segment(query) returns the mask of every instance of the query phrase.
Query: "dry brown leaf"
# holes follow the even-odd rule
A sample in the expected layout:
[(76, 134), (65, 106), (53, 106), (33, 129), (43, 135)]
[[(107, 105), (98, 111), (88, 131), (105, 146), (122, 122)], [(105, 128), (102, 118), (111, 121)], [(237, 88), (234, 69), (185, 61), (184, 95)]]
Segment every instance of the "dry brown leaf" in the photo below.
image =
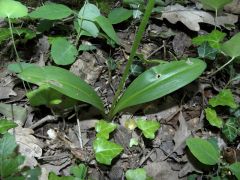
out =
[[(161, 16), (162, 17), (155, 17), (158, 19), (162, 19), (160, 20), (166, 19), (173, 24), (178, 23), (176, 22), (181, 22), (191, 30), (194, 31), (199, 31), (200, 27), (199, 23), (205, 23), (215, 25), (214, 16), (210, 13), (201, 10), (197, 10), (192, 8), (185, 7), (178, 4), (174, 4), (176, 5), (172, 5), (165, 7), (165, 8)], [(233, 25), (238, 21), (238, 16), (230, 14), (226, 14), (223, 16), (218, 16), (216, 21), (218, 26)]]

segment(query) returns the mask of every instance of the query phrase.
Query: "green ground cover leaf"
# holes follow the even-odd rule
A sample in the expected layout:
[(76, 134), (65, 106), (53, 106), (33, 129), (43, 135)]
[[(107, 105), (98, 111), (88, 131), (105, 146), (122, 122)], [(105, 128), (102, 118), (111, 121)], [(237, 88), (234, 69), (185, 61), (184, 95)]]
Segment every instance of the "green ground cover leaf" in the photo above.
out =
[(213, 10), (217, 10), (221, 9), (227, 4), (233, 1), (231, 0), (201, 0), (201, 3), (210, 8)]
[(122, 152), (123, 148), (119, 145), (102, 138), (97, 138), (93, 143), (94, 153), (95, 151), (96, 160), (100, 163), (107, 165), (111, 165), (111, 163), (112, 159), (119, 155)]
[(129, 10), (122, 7), (118, 8), (116, 8), (112, 10), (111, 11), (108, 15), (108, 18), (112, 25), (113, 24), (117, 24), (122, 22), (130, 18), (133, 14), (132, 10)]
[(209, 165), (213, 165), (217, 164), (220, 160), (220, 154), (218, 150), (216, 150), (216, 149), (211, 143), (206, 140), (198, 138), (188, 138), (186, 141), (186, 143), (191, 152), (198, 160), (204, 164)]
[(230, 40), (229, 40), (222, 44), (221, 49), (224, 53), (232, 58), (236, 58), (236, 57), (240, 56), (240, 48), (239, 44), (240, 40), (240, 33), (235, 34)]
[(23, 70), (21, 69), (25, 69), (31, 67), (39, 67), (35, 64), (28, 63), (22, 62), (20, 63), (13, 63), (9, 64), (7, 68), (8, 70), (9, 71), (13, 73), (19, 73)]
[(113, 115), (122, 110), (128, 107), (139, 104), (151, 101), (157, 99), (166, 95), (182, 87), (196, 79), (203, 72), (206, 67), (206, 63), (198, 59), (190, 58), (187, 60), (173, 61), (169, 63), (159, 65), (151, 68), (143, 73), (134, 80), (129, 86), (126, 90), (123, 95), (118, 102), (114, 110)]
[(229, 168), (233, 174), (237, 177), (238, 180), (240, 180), (240, 162), (238, 162), (231, 164), (229, 167)]
[(215, 59), (218, 52), (218, 50), (209, 46), (208, 42), (206, 42), (202, 44), (198, 47), (198, 53), (199, 57), (203, 58), (207, 58), (208, 59), (213, 60)]
[(76, 178), (72, 176), (61, 176), (63, 177), (57, 176), (54, 172), (50, 172), (48, 178), (48, 180), (76, 180)]
[(52, 42), (51, 55), (55, 63), (59, 65), (67, 65), (71, 64), (75, 61), (76, 57), (78, 54), (78, 52), (75, 46), (69, 42), (66, 38), (62, 37), (54, 38)]
[(56, 20), (65, 18), (71, 15), (74, 12), (71, 9), (66, 6), (62, 4), (50, 3), (46, 3), (46, 4), (40, 7), (36, 8), (37, 9), (30, 13), (29, 12), (29, 16), (32, 18), (37, 18), (51, 20)]
[(222, 31), (214, 30), (210, 33), (205, 35), (201, 35), (196, 37), (192, 39), (192, 43), (195, 45), (199, 46), (205, 42), (208, 42), (210, 46), (210, 47), (218, 49), (220, 49), (221, 45), (221, 44), (219, 43), (223, 41), (225, 36), (226, 36), (226, 33), (220, 32)]
[(82, 29), (84, 30), (92, 36), (95, 37), (97, 37), (99, 33), (99, 29), (98, 28), (95, 24), (94, 22), (86, 20), (83, 20), (82, 23), (79, 19), (78, 21), (79, 25), (81, 28)]
[(219, 94), (209, 100), (209, 104), (213, 107), (220, 106), (228, 106), (234, 109), (238, 107), (238, 106), (235, 101), (232, 93), (230, 89), (223, 89)]
[(206, 118), (211, 125), (219, 128), (222, 128), (223, 124), (223, 120), (217, 116), (217, 114), (215, 110), (211, 108), (207, 108), (205, 109), (206, 117)]
[(160, 123), (154, 120), (144, 120), (140, 119), (136, 121), (137, 127), (141, 130), (142, 130), (143, 133), (146, 138), (153, 139), (155, 138), (155, 134), (156, 132), (160, 127)]
[(95, 18), (95, 20), (97, 23), (101, 28), (107, 35), (108, 36), (116, 43), (118, 44), (119, 42), (119, 40), (113, 27), (109, 20), (105, 17), (103, 16), (99, 16)]
[(238, 119), (236, 118), (232, 117), (228, 119), (224, 125), (222, 131), (226, 138), (231, 142), (233, 142), (237, 137), (239, 133), (240, 135), (240, 123)]
[(7, 177), (15, 174), (19, 171), (19, 167), (24, 161), (24, 157), (19, 155), (18, 155), (14, 152), (17, 146), (16, 142), (15, 141), (14, 136), (8, 133), (6, 133), (0, 140), (0, 175), (1, 179), (5, 179)]
[(70, 172), (72, 174), (76, 177), (80, 179), (78, 180), (85, 180), (87, 175), (88, 168), (83, 164), (78, 164), (80, 165), (71, 167)]
[(147, 174), (145, 170), (146, 169), (140, 168), (136, 168), (138, 169), (131, 169), (126, 172), (126, 179), (129, 180), (147, 180)]
[(86, 4), (81, 8), (79, 12), (78, 17), (80, 20), (83, 19), (91, 21), (94, 21), (96, 17), (100, 16), (101, 15), (100, 11), (97, 6), (93, 5), (95, 4), (88, 3)]
[(8, 130), (12, 128), (17, 127), (17, 124), (13, 122), (15, 121), (10, 120), (0, 119), (0, 133), (4, 133), (8, 131)]
[(24, 80), (35, 84), (40, 85), (38, 86), (46, 85), (65, 95), (74, 99), (88, 103), (92, 105), (98, 109), (102, 112), (104, 112), (103, 104), (100, 98), (94, 90), (84, 81), (72, 73), (62, 68), (53, 66), (47, 66), (45, 67), (33, 67), (25, 69), (22, 73), (19, 74), (19, 77)]
[(0, 0), (0, 18), (20, 18), (26, 16), (27, 16), (28, 12), (28, 10), (26, 6), (25, 6), (21, 3), (17, 1), (11, 0)]
[(115, 130), (117, 126), (117, 125), (113, 123), (109, 123), (103, 120), (101, 120), (97, 122), (95, 126), (96, 132), (97, 132), (96, 137), (101, 138), (103, 138), (107, 140), (109, 139), (109, 134)]

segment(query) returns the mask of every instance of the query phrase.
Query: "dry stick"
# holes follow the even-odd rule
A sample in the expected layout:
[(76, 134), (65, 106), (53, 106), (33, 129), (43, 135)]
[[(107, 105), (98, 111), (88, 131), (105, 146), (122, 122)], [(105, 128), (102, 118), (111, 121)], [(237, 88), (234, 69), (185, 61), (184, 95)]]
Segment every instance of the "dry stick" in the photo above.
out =
[(56, 121), (58, 118), (56, 116), (48, 115), (47, 116), (38, 121), (34, 124), (29, 127), (29, 128), (34, 129), (39, 126), (47, 122), (49, 122)]
[(81, 128), (79, 119), (77, 117), (78, 131), (78, 137), (81, 150), (82, 148), (83, 150), (83, 145), (81, 133)]
[(111, 120), (115, 114), (114, 110), (117, 103), (119, 97), (124, 87), (124, 86), (129, 74), (130, 68), (132, 64), (137, 51), (139, 45), (143, 35), (146, 27), (154, 5), (155, 0), (149, 0), (145, 11), (144, 16), (141, 22), (132, 47), (129, 59), (128, 58), (127, 64), (125, 69), (121, 80), (118, 86), (118, 88), (115, 95), (113, 99), (112, 105), (109, 112), (108, 116), (108, 120)]

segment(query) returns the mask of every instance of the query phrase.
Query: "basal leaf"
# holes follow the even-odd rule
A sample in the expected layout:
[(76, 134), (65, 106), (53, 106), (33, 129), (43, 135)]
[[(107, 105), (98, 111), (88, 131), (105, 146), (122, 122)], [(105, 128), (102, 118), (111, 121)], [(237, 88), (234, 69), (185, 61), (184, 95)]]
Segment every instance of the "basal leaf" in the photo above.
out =
[(92, 105), (98, 109), (102, 112), (104, 112), (103, 104), (100, 98), (94, 90), (84, 81), (79, 78), (75, 75), (68, 71), (59, 67), (52, 66), (49, 66), (45, 67), (33, 67), (25, 69), (22, 73), (19, 74), (19, 77), (24, 80), (35, 84), (40, 85), (38, 86), (46, 85), (56, 90), (65, 95), (74, 99), (88, 103)]
[(113, 40), (114, 40), (114, 42), (118, 43), (119, 41), (119, 40), (114, 29), (112, 25), (106, 17), (102, 16), (99, 16), (95, 18), (95, 20), (104, 32)]
[(219, 127), (217, 128), (222, 128), (223, 124), (223, 120), (217, 116), (217, 114), (215, 110), (210, 108), (206, 108), (205, 110), (206, 116), (206, 118), (211, 125), (214, 126)]
[(111, 165), (111, 163), (112, 159), (119, 155), (123, 149), (120, 145), (114, 143), (106, 140), (106, 139), (101, 138), (97, 138), (93, 143), (94, 153), (95, 151), (96, 160), (100, 163), (107, 165)]
[(25, 6), (21, 3), (17, 1), (11, 0), (0, 0), (0, 18), (20, 18), (26, 16), (27, 16), (28, 12), (28, 10), (26, 6)]
[(218, 150), (209, 142), (206, 140), (198, 138), (190, 138), (186, 140), (186, 143), (191, 152), (198, 160), (204, 164), (210, 165), (214, 165), (218, 163), (220, 160), (220, 154)]
[(240, 180), (240, 162), (238, 162), (231, 164), (228, 168), (230, 169), (232, 173), (236, 176), (238, 180)]
[(117, 24), (122, 22), (128, 19), (132, 16), (133, 12), (130, 10), (126, 9), (122, 7), (118, 8), (116, 8), (111, 11), (108, 16), (108, 18), (112, 25), (113, 24)]
[(21, 69), (25, 69), (31, 67), (37, 67), (37, 65), (35, 64), (28, 63), (22, 62), (20, 63), (13, 63), (9, 64), (7, 68), (8, 70), (9, 71), (13, 73), (19, 73), (23, 70)]
[(78, 17), (80, 20), (83, 19), (91, 21), (94, 21), (96, 17), (100, 16), (101, 15), (100, 11), (97, 6), (93, 5), (95, 4), (88, 3), (84, 5), (79, 12)]
[(131, 169), (126, 172), (126, 179), (129, 180), (146, 180), (147, 178), (147, 174), (145, 170), (146, 169), (140, 168), (136, 168), (138, 169)]
[(234, 35), (231, 39), (227, 41), (223, 44), (222, 45), (221, 49), (224, 53), (232, 58), (236, 58), (236, 57), (240, 56), (240, 48), (239, 44), (240, 40), (240, 33), (238, 33)]
[(36, 8), (36, 10), (35, 10), (28, 15), (32, 18), (38, 18), (52, 20), (56, 20), (65, 18), (71, 15), (74, 12), (71, 9), (66, 6), (62, 4), (50, 3), (46, 3), (46, 4), (40, 7)]
[(201, 0), (201, 4), (202, 3), (213, 10), (217, 10), (221, 9), (227, 4), (233, 1), (231, 0)]
[(217, 30), (214, 30), (210, 33), (205, 35), (201, 35), (196, 37), (192, 39), (192, 42), (193, 44), (198, 46), (204, 43), (204, 42), (208, 42), (211, 47), (213, 48), (220, 49), (221, 45), (220, 44), (223, 40), (226, 35), (227, 34)]
[(4, 133), (8, 131), (8, 130), (12, 128), (17, 127), (17, 124), (13, 122), (15, 121), (10, 120), (0, 119), (0, 133)]
[(60, 37), (59, 38), (55, 38), (52, 42), (51, 55), (55, 63), (59, 65), (67, 65), (72, 64), (75, 60), (75, 59), (78, 54), (78, 52), (75, 46), (69, 42), (66, 38)]
[(117, 125), (113, 123), (109, 123), (103, 120), (99, 121), (98, 121), (95, 126), (95, 127), (97, 134), (96, 136), (99, 138), (103, 138), (107, 140), (109, 139), (109, 134), (115, 130), (117, 126)]
[(136, 123), (138, 128), (141, 130), (142, 130), (143, 133), (146, 138), (153, 139), (155, 138), (155, 133), (160, 127), (160, 123), (154, 120), (144, 120), (138, 119)]
[(228, 106), (234, 109), (238, 107), (238, 106), (235, 101), (232, 93), (230, 89), (225, 89), (221, 91), (218, 95), (214, 97), (209, 100), (209, 104), (213, 107), (220, 106)]
[(175, 61), (168, 63), (159, 65), (151, 68), (143, 73), (134, 80), (126, 90), (114, 109), (114, 114), (128, 107), (139, 104), (151, 101), (157, 99), (166, 95), (182, 87), (196, 79), (204, 70), (206, 66), (205, 62), (198, 59), (190, 58), (187, 60)]
[(210, 59), (213, 60), (215, 59), (218, 52), (218, 50), (209, 46), (208, 42), (206, 42), (202, 44), (198, 47), (198, 53), (199, 57), (204, 58)]
[(237, 138), (240, 128), (240, 123), (238, 119), (236, 118), (231, 117), (231, 118), (228, 119), (224, 125), (222, 131), (225, 136), (227, 139), (228, 140), (231, 142), (232, 142)]
[(5, 178), (18, 172), (18, 169), (20, 165), (24, 162), (24, 158), (23, 156), (19, 156), (14, 152), (17, 146), (16, 142), (15, 141), (14, 136), (8, 133), (6, 133), (0, 140), (0, 177)]
[(84, 20), (83, 21), (79, 20), (78, 19), (78, 23), (81, 28), (82, 29), (84, 30), (92, 36), (95, 37), (97, 37), (99, 33), (99, 30), (97, 26), (92, 21)]

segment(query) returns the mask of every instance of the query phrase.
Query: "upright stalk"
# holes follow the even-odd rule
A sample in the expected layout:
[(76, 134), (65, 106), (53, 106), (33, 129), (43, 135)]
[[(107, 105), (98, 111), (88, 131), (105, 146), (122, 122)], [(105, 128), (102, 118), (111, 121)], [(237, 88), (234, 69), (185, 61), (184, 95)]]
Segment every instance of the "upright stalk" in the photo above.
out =
[(146, 27), (154, 5), (155, 0), (149, 0), (143, 17), (141, 22), (139, 28), (132, 46), (130, 55), (121, 80), (118, 86), (117, 90), (113, 99), (112, 105), (108, 114), (108, 118), (109, 120), (112, 119), (113, 115), (113, 112), (118, 100), (121, 93), (124, 87), (124, 86), (129, 74), (130, 68), (132, 64), (141, 40)]

